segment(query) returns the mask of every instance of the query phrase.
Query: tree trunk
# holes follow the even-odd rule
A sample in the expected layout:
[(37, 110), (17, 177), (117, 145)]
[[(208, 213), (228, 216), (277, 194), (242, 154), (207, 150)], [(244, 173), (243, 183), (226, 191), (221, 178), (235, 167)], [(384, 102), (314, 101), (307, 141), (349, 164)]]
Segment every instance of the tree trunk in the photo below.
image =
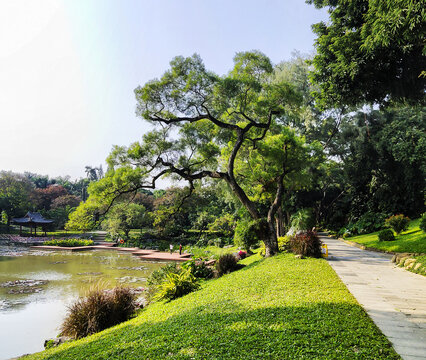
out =
[(278, 253), (278, 245), (275, 226), (273, 221), (268, 221), (264, 239), (263, 240), (263, 241), (265, 245), (265, 257), (269, 257), (274, 255)]
[(284, 222), (282, 209), (281, 207), (277, 210), (276, 219), (276, 227), (277, 237), (280, 237), (285, 235), (284, 232)]

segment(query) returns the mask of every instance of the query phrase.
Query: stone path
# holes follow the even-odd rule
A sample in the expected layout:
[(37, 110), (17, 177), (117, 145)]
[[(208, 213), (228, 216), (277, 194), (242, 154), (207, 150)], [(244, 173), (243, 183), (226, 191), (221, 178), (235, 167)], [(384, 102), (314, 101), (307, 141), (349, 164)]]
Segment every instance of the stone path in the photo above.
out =
[(391, 255), (368, 251), (352, 247), (341, 241), (324, 236), (320, 236), (321, 240), (328, 245), (329, 253), (329, 263), (348, 288), (382, 332), (388, 337), (397, 353), (405, 360), (426, 360), (426, 277), (401, 269), (390, 262)]

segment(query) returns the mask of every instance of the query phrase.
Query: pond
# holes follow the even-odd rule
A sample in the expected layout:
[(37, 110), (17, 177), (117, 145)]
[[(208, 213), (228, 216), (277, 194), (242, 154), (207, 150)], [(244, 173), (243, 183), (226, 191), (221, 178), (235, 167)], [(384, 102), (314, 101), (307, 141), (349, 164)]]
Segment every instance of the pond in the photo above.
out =
[(105, 287), (112, 287), (118, 284), (139, 288), (146, 286), (146, 278), (156, 269), (164, 265), (164, 263), (143, 261), (129, 254), (119, 253), (115, 251), (99, 250), (79, 252), (54, 251), (50, 252), (32, 251), (27, 248), (0, 246), (0, 359), (6, 359), (43, 350), (43, 344), (45, 339), (57, 337), (59, 328), (67, 312), (67, 308), (77, 297), (85, 294), (87, 290), (99, 284)]

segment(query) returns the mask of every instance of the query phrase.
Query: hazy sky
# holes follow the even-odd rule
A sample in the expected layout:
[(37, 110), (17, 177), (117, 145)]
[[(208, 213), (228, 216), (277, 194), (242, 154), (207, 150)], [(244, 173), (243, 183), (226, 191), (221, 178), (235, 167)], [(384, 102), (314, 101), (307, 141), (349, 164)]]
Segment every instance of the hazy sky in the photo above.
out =
[(236, 52), (257, 49), (269, 56), (274, 63), (290, 59), (293, 50), (309, 53), (313, 51), (314, 37), (310, 25), (326, 18), (326, 14), (301, 0), (215, 0), (56, 0), (0, 0), (0, 170), (29, 171), (50, 176), (69, 175), (74, 178), (85, 177), (84, 169), (86, 165), (97, 166), (104, 162), (113, 144), (127, 145), (140, 139), (147, 127), (143, 120), (135, 116), (135, 101), (133, 90), (153, 78), (161, 76), (174, 56), (200, 54), (208, 68), (219, 74), (225, 73), (232, 67), (232, 58)]

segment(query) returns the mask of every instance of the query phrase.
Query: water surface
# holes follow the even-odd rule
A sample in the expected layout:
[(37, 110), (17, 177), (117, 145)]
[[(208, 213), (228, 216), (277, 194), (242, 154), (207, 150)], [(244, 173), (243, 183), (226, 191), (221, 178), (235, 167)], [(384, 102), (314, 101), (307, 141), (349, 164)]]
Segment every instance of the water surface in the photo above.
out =
[(146, 279), (152, 271), (164, 265), (157, 262), (144, 262), (134, 256), (113, 251), (103, 251), (99, 250), (79, 252), (74, 253), (62, 251), (49, 252), (31, 251), (26, 248), (0, 246), (0, 359), (7, 359), (24, 354), (43, 350), (43, 344), (45, 339), (56, 337), (59, 331), (59, 327), (66, 314), (67, 308), (77, 297), (82, 295), (99, 283), (108, 288), (121, 284), (133, 287), (145, 287)]

